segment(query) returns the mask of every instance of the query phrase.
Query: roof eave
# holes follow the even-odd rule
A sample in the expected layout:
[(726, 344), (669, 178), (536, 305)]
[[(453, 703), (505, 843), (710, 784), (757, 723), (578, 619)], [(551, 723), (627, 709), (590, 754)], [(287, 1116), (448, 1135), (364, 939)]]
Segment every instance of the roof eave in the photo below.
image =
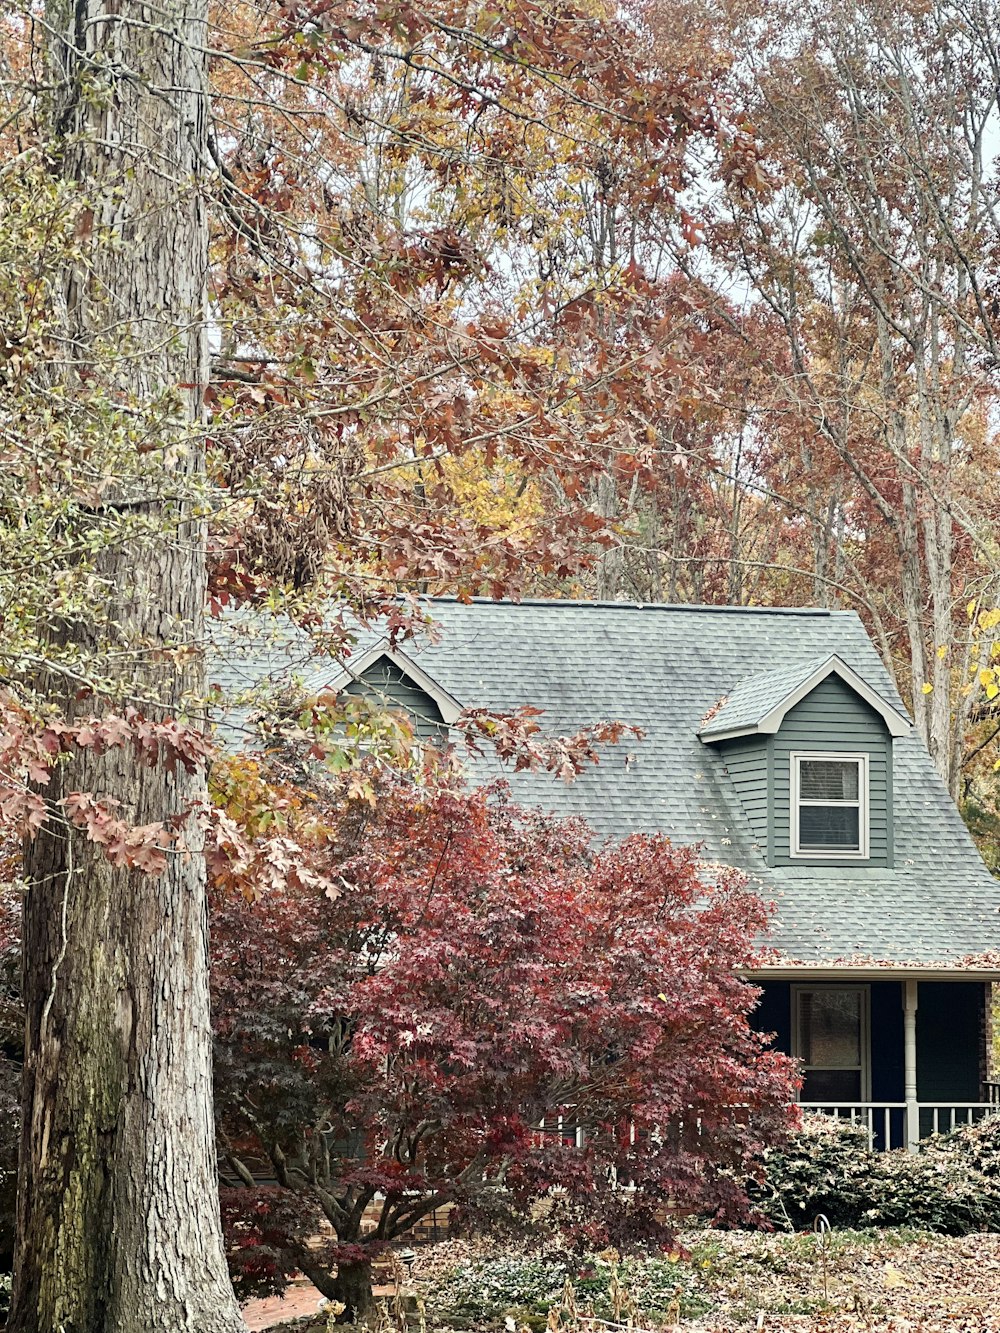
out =
[(741, 971), (741, 975), (750, 981), (797, 980), (833, 980), (874, 981), (890, 979), (906, 979), (930, 981), (976, 981), (991, 982), (1000, 981), (1000, 966), (993, 968), (935, 965), (900, 964), (892, 963), (884, 965), (844, 965), (816, 963), (812, 964), (780, 964)]
[(761, 733), (758, 725), (741, 727), (714, 732), (698, 731), (699, 739), (705, 744), (712, 744), (751, 735), (755, 735)]
[(329, 682), (330, 689), (336, 691), (355, 681), (371, 666), (383, 657), (388, 659), (435, 702), (446, 726), (454, 726), (464, 711), (463, 705), (402, 650), (392, 647), (384, 640), (370, 648)]
[(891, 735), (896, 738), (909, 734), (913, 724), (893, 707), (837, 655), (832, 655), (829, 660), (813, 672), (763, 717), (758, 721), (758, 729), (763, 733), (776, 734), (786, 714), (800, 702), (831, 674), (836, 674), (877, 713), (882, 717)]
[(897, 738), (907, 735), (912, 729), (912, 722), (891, 705), (837, 655), (832, 656), (807, 676), (754, 724), (716, 731), (700, 730), (698, 734), (703, 743), (715, 743), (755, 734), (772, 735), (778, 732), (787, 713), (810, 694), (820, 683), (835, 673), (882, 718), (891, 736)]

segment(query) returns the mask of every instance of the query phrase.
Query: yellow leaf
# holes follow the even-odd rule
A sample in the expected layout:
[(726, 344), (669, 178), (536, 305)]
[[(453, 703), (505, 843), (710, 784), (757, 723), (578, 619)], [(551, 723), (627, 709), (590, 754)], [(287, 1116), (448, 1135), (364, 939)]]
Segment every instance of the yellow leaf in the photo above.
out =
[(990, 668), (982, 668), (979, 673), (979, 681), (982, 686), (986, 687), (995, 682), (996, 674), (994, 670)]
[(936, 650), (937, 656), (939, 660), (944, 660), (947, 655), (949, 650), (947, 645), (939, 645)]
[(933, 686), (930, 682), (925, 682), (922, 687), (922, 692), (925, 696), (929, 694), (933, 691)]
[(976, 599), (972, 599), (967, 604), (967, 616), (971, 619), (974, 615), (977, 604)]
[(1000, 687), (994, 682), (992, 682), (985, 687), (986, 696), (988, 700), (994, 700), (1000, 693)]

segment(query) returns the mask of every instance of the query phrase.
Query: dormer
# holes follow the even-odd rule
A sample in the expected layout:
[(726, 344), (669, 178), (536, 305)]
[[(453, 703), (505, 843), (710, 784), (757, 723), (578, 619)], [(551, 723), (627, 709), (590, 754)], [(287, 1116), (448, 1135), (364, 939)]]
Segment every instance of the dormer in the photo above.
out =
[(367, 649), (343, 667), (342, 671), (328, 682), (329, 688), (337, 692), (364, 696), (392, 711), (406, 713), (417, 736), (422, 742), (447, 743), (448, 728), (455, 723), (463, 710), (460, 703), (406, 653), (384, 640)]
[(718, 748), (767, 864), (804, 867), (891, 866), (893, 862), (893, 740), (908, 733), (912, 723), (838, 656), (827, 657), (743, 679), (705, 720), (698, 733), (702, 742)]

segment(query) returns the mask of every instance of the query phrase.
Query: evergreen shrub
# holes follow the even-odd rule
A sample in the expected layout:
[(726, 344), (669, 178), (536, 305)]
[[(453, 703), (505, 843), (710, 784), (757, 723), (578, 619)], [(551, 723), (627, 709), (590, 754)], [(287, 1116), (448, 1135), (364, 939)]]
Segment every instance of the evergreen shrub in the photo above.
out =
[(897, 1150), (883, 1152), (870, 1149), (865, 1131), (851, 1122), (820, 1115), (803, 1117), (802, 1127), (779, 1147), (764, 1151), (762, 1180), (752, 1185), (752, 1199), (765, 1223), (786, 1231), (811, 1228), (818, 1214), (824, 1214), (834, 1228), (910, 1227), (951, 1235), (1000, 1230), (1000, 1122), (984, 1122), (924, 1141), (918, 1154)]

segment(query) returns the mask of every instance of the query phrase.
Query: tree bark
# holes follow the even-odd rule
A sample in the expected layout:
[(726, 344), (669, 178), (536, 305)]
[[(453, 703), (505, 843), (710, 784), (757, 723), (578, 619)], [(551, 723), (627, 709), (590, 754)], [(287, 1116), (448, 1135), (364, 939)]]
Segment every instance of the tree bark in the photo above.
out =
[[(617, 535), (612, 545), (601, 551), (597, 564), (596, 596), (598, 601), (613, 601), (621, 598), (624, 567), (623, 551)], [(610, 523), (619, 516), (620, 508), (616, 480), (608, 471), (600, 473), (597, 484), (597, 506), (599, 514)]]
[[(232, 1333), (245, 1329), (227, 1275), (219, 1217), (213, 1126), (204, 862), (193, 820), (188, 818), (189, 855), (170, 854), (162, 875), (119, 867), (54, 814), (25, 855), (24, 989), (27, 1014), (16, 1266), (10, 1329), (17, 1333)], [(89, 612), (51, 626), (52, 641), (76, 646), (104, 664), (103, 688), (82, 700), (53, 672), (36, 683), (70, 718), (109, 709), (128, 698), (152, 717), (176, 716), (204, 691), (204, 666), (198, 654), (205, 594), (204, 533), (186, 498), (203, 474), (202, 403), (207, 377), (205, 301), (208, 237), (202, 178), (206, 137), (205, 0), (166, 0), (154, 10), (130, 0), (50, 0), (46, 11), (59, 169), (87, 204), (79, 264), (63, 280), (67, 360), (52, 373), (67, 393), (105, 389), (110, 420), (137, 420), (139, 442), (122, 444), (117, 466), (86, 520), (103, 539), (92, 572), (105, 591)], [(122, 815), (138, 826), (186, 816), (205, 796), (205, 775), (138, 763), (131, 747), (73, 750), (45, 792), (55, 801), (71, 790), (121, 801)]]
[(367, 1314), (373, 1306), (372, 1281), (372, 1268), (370, 1263), (363, 1262), (354, 1264), (340, 1266), (334, 1280), (334, 1299), (344, 1304), (345, 1310), (339, 1318), (340, 1322), (356, 1322)]

